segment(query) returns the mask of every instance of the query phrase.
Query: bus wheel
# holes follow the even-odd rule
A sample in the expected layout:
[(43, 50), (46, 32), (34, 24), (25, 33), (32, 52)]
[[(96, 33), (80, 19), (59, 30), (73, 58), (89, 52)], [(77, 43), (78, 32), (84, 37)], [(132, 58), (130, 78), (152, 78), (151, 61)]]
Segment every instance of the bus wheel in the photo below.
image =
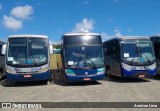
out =
[(4, 68), (0, 67), (0, 79), (2, 79), (3, 75), (3, 69)]
[(111, 69), (110, 68), (106, 68), (106, 75), (107, 77), (111, 77)]

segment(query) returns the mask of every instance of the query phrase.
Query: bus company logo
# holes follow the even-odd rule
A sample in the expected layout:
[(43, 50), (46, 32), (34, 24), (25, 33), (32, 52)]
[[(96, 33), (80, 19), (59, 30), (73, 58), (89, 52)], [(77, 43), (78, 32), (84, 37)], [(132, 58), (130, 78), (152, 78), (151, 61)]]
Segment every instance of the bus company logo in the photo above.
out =
[(85, 72), (85, 75), (88, 76), (88, 72)]
[(38, 68), (33, 68), (32, 67), (31, 72), (39, 71), (43, 68), (39, 67), (36, 67)]
[(2, 103), (2, 108), (12, 108), (12, 107), (11, 103)]

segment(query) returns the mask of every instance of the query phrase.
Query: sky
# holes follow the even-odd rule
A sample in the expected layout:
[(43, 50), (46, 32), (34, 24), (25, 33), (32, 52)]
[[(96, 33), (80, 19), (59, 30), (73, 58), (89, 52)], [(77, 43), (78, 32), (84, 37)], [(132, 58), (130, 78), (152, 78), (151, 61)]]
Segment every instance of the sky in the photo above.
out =
[(91, 32), (95, 32), (101, 34), (103, 40), (107, 40), (114, 36), (148, 36), (153, 35), (160, 34), (160, 0), (0, 0), (0, 39), (6, 41), (9, 35), (22, 34), (34, 34), (47, 35), (51, 43), (58, 43), (61, 37), (64, 33), (71, 32), (79, 32), (83, 30), (87, 30)]

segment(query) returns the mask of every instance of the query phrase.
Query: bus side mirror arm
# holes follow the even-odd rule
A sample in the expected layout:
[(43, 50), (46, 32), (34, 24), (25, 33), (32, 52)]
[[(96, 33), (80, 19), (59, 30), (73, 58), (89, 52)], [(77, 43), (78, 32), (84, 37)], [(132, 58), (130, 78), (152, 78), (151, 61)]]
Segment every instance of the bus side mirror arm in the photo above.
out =
[(6, 45), (5, 43), (2, 47), (1, 52), (2, 55), (5, 55), (6, 49)]

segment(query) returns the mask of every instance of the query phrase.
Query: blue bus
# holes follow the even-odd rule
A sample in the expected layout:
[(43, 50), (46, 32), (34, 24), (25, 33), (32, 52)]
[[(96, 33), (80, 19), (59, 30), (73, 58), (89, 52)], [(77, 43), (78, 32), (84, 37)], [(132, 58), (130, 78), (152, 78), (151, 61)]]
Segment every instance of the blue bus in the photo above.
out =
[(53, 54), (61, 54), (61, 49), (58, 49), (54, 48), (53, 50)]
[(62, 70), (62, 76), (65, 82), (72, 82), (89, 81), (93, 81), (100, 80), (104, 79), (105, 75), (104, 58), (104, 56), (102, 42), (100, 34), (94, 33), (84, 32), (86, 33), (67, 33), (62, 36), (61, 43), (62, 62), (63, 63)]
[(150, 38), (153, 44), (154, 48), (155, 55), (156, 59), (156, 68), (157, 66), (156, 71), (156, 76), (160, 76), (160, 35), (153, 35), (155, 36), (151, 36)]
[(156, 63), (153, 48), (151, 40), (150, 41), (149, 37), (133, 36), (123, 36), (121, 37), (116, 37), (109, 40), (103, 42), (104, 49), (105, 53), (105, 62), (106, 74), (109, 76), (113, 75), (116, 76), (123, 77), (138, 78), (142, 78), (151, 76), (155, 76), (156, 72)]
[[(1, 79), (5, 76), (5, 56), (4, 55), (0, 53), (0, 80)], [(1, 53), (1, 50), (2, 48), (5, 43), (4, 41), (0, 40), (0, 51)]]
[(6, 46), (2, 49), (2, 53), (5, 55), (6, 73), (6, 77), (8, 81), (20, 82), (27, 81), (34, 81), (45, 80), (45, 81), (49, 80), (50, 76), (50, 69), (49, 65), (50, 59), (50, 49), (53, 53), (53, 48), (49, 46), (48, 38), (47, 36), (39, 35), (12, 35), (8, 37), (8, 40)]

